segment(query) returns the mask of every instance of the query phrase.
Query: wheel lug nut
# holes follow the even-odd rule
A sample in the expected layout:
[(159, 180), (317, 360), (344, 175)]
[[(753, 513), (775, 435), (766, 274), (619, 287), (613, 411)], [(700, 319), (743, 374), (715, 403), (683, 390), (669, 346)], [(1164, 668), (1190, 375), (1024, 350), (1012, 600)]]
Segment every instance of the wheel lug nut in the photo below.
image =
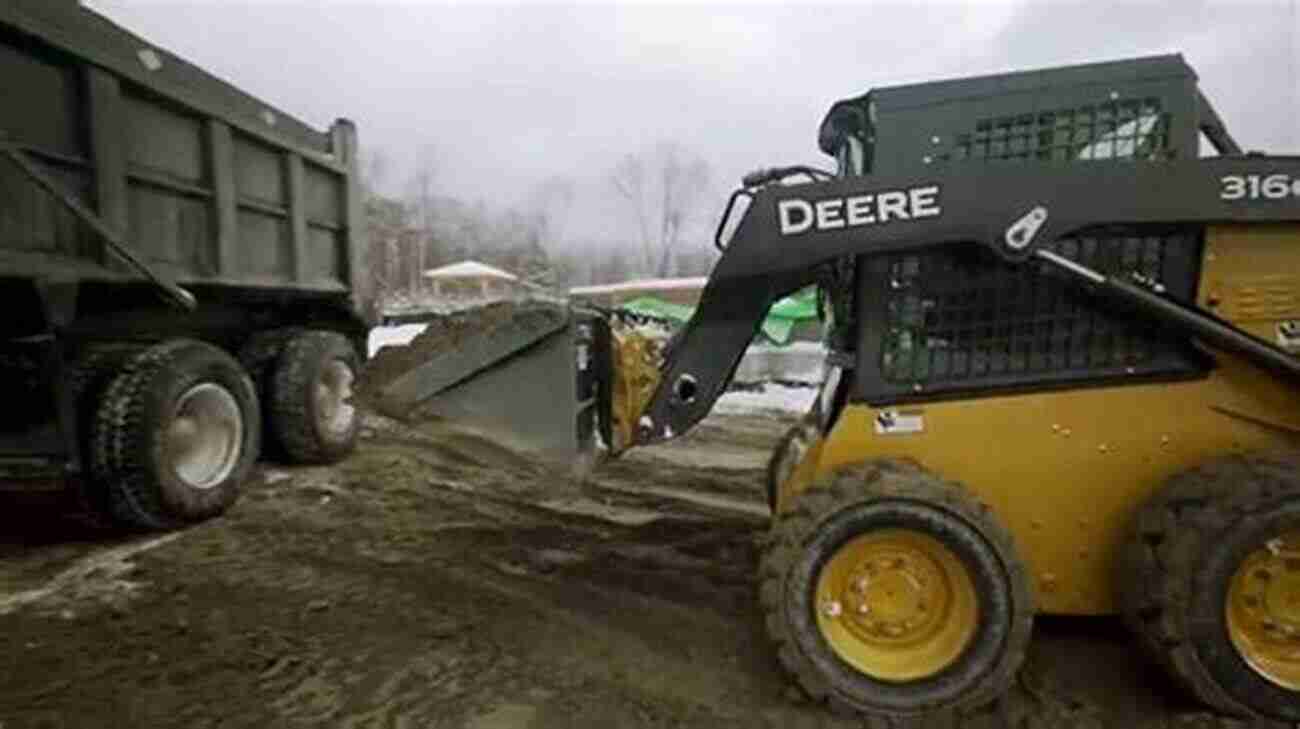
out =
[(842, 611), (841, 603), (837, 601), (827, 601), (823, 607), (823, 611), (826, 616), (832, 618), (838, 617)]
[(858, 606), (858, 614), (866, 615), (870, 613), (870, 607), (865, 603), (863, 603)]

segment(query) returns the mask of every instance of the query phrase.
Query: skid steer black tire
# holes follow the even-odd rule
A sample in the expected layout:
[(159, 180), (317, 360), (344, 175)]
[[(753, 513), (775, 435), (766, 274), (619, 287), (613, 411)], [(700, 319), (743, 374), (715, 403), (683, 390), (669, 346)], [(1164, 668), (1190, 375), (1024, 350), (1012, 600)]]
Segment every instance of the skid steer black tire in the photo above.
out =
[[(360, 358), (351, 343), (341, 334), (324, 331), (303, 331), (286, 342), (275, 366), (268, 399), (269, 420), (275, 439), (291, 462), (310, 464), (329, 464), (343, 459), (355, 449), (360, 429), (361, 413), (356, 407), (342, 403), (334, 403), (333, 407), (346, 407), (345, 411), (333, 411), (316, 395), (319, 388), (345, 387), (350, 395), (352, 384), (360, 370)], [(340, 377), (347, 377), (346, 384), (329, 382)]]
[[(769, 635), (781, 663), (808, 696), (839, 714), (864, 714), (871, 726), (902, 727), (918, 720), (940, 719), (960, 725), (961, 719), (994, 702), (1010, 688), (1029, 644), (1035, 610), (1029, 577), (1009, 535), (988, 510), (957, 485), (946, 482), (913, 465), (895, 461), (879, 461), (846, 468), (801, 494), (791, 510), (778, 517), (761, 560), (761, 602)], [(820, 568), (841, 545), (872, 530), (901, 528), (922, 532), (958, 556), (972, 581), (979, 604), (977, 625), (970, 640), (952, 664), (932, 676), (906, 682), (883, 682), (853, 668), (836, 654), (818, 628), (815, 616), (814, 593)]]
[(1239, 716), (1252, 716), (1291, 723), (1300, 722), (1300, 691), (1286, 689), (1254, 671), (1238, 652), (1229, 637), (1226, 614), (1229, 585), (1242, 560), (1276, 536), (1289, 531), (1300, 531), (1300, 454), (1281, 456), (1228, 456), (1175, 476), (1137, 513), (1121, 556), (1120, 590), (1122, 615), (1148, 652), (1197, 698), (1220, 711)]
[[(230, 507), (238, 498), (240, 486), (257, 459), (260, 443), (260, 409), (252, 381), (236, 361), (217, 347), (193, 340), (179, 339), (160, 343), (131, 357), (103, 394), (92, 428), (91, 460), (95, 488), (101, 489), (109, 512), (120, 523), (151, 529), (169, 529), (215, 517)], [(213, 438), (197, 453), (178, 449), (175, 429), (187, 429), (189, 438)]]
[(817, 438), (819, 433), (815, 417), (806, 416), (798, 423), (790, 427), (778, 441), (769, 458), (766, 468), (766, 492), (769, 506), (775, 513), (780, 485), (789, 477), (802, 458), (809, 444)]

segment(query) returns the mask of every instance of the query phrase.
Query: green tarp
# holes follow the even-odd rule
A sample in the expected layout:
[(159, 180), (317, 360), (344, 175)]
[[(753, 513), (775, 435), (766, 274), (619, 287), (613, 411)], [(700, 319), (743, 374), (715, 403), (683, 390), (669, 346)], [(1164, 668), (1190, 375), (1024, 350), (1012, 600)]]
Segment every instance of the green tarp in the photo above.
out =
[[(788, 343), (794, 326), (801, 321), (815, 320), (817, 316), (815, 289), (807, 289), (791, 296), (781, 299), (772, 306), (761, 328), (762, 334), (768, 339), (776, 344), (783, 345)], [(678, 324), (684, 324), (693, 315), (694, 307), (667, 302), (652, 296), (643, 296), (622, 304), (621, 308), (640, 314), (668, 319)]]
[(817, 319), (817, 302), (814, 288), (805, 290), (779, 300), (772, 306), (769, 312), (769, 317), (778, 317), (796, 321)]

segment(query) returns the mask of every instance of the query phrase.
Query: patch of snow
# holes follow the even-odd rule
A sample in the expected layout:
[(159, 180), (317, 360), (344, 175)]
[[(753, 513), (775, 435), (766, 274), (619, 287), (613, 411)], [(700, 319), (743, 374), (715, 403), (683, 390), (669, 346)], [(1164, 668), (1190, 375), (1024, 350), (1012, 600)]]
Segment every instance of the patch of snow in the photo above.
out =
[(394, 326), (384, 326), (371, 329), (368, 338), (368, 355), (373, 357), (383, 346), (401, 346), (407, 344), (422, 332), (428, 325), (424, 323), (414, 323)]
[(631, 280), (617, 283), (574, 287), (569, 290), (570, 295), (579, 296), (629, 292), (644, 290), (664, 290), (703, 289), (708, 277), (683, 277), (681, 278), (655, 278)]
[(60, 604), (99, 599), (109, 602), (120, 602), (137, 590), (141, 585), (124, 578), (135, 568), (131, 558), (141, 553), (164, 545), (182, 536), (183, 532), (175, 532), (114, 547), (88, 555), (56, 575), (41, 587), (0, 596), (0, 615), (6, 615), (20, 608), (33, 604), (53, 602)]
[(292, 478), (290, 473), (273, 469), (265, 469), (263, 473), (264, 478), (267, 485), (271, 485)]
[(664, 343), (671, 338), (672, 332), (671, 327), (667, 326), (662, 323), (654, 321), (647, 321), (638, 323), (629, 327), (630, 330), (646, 338)]
[(818, 385), (822, 380), (827, 351), (822, 344), (814, 342), (793, 342), (786, 346), (752, 345), (745, 352), (734, 376), (735, 381), (744, 383), (759, 382), (800, 382)]
[(755, 345), (751, 345), (750, 350), (768, 350), (790, 352), (813, 353), (823, 357), (827, 354), (827, 348), (823, 343), (815, 341), (799, 340), (792, 340), (788, 344), (775, 346), (765, 344)]
[(427, 270), (422, 273), (423, 277), (431, 279), (478, 277), (498, 279), (512, 281), (518, 280), (516, 276), (503, 270), (476, 261), (469, 260), (461, 262)]
[(792, 387), (771, 383), (764, 385), (760, 391), (734, 391), (726, 393), (715, 404), (713, 412), (724, 414), (747, 415), (775, 412), (798, 414), (803, 414), (809, 411), (817, 396), (817, 389), (812, 387)]

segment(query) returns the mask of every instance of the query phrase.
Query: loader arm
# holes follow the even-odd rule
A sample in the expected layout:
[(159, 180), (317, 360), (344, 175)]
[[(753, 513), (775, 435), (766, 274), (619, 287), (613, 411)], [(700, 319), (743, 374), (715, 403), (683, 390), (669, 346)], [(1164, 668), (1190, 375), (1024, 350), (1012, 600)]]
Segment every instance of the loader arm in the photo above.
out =
[(1053, 242), (1086, 229), (1114, 225), (1300, 221), (1300, 158), (1249, 155), (1185, 161), (1054, 165), (1043, 163), (940, 172), (926, 175), (852, 177), (795, 185), (771, 185), (751, 191), (754, 196), (709, 278), (696, 309), (662, 364), (658, 385), (638, 420), (635, 444), (647, 444), (680, 436), (706, 416), (726, 389), (745, 350), (774, 301), (814, 281), (817, 266), (848, 255), (914, 250), (942, 244), (967, 243), (983, 246), (1007, 262), (1045, 261), (1066, 275), (1168, 326), (1176, 327), (1211, 346), (1243, 354), (1250, 361), (1284, 375), (1300, 377), (1297, 359), (1283, 350), (1185, 302), (1177, 302), (1152, 289), (1110, 277), (1042, 249)]

